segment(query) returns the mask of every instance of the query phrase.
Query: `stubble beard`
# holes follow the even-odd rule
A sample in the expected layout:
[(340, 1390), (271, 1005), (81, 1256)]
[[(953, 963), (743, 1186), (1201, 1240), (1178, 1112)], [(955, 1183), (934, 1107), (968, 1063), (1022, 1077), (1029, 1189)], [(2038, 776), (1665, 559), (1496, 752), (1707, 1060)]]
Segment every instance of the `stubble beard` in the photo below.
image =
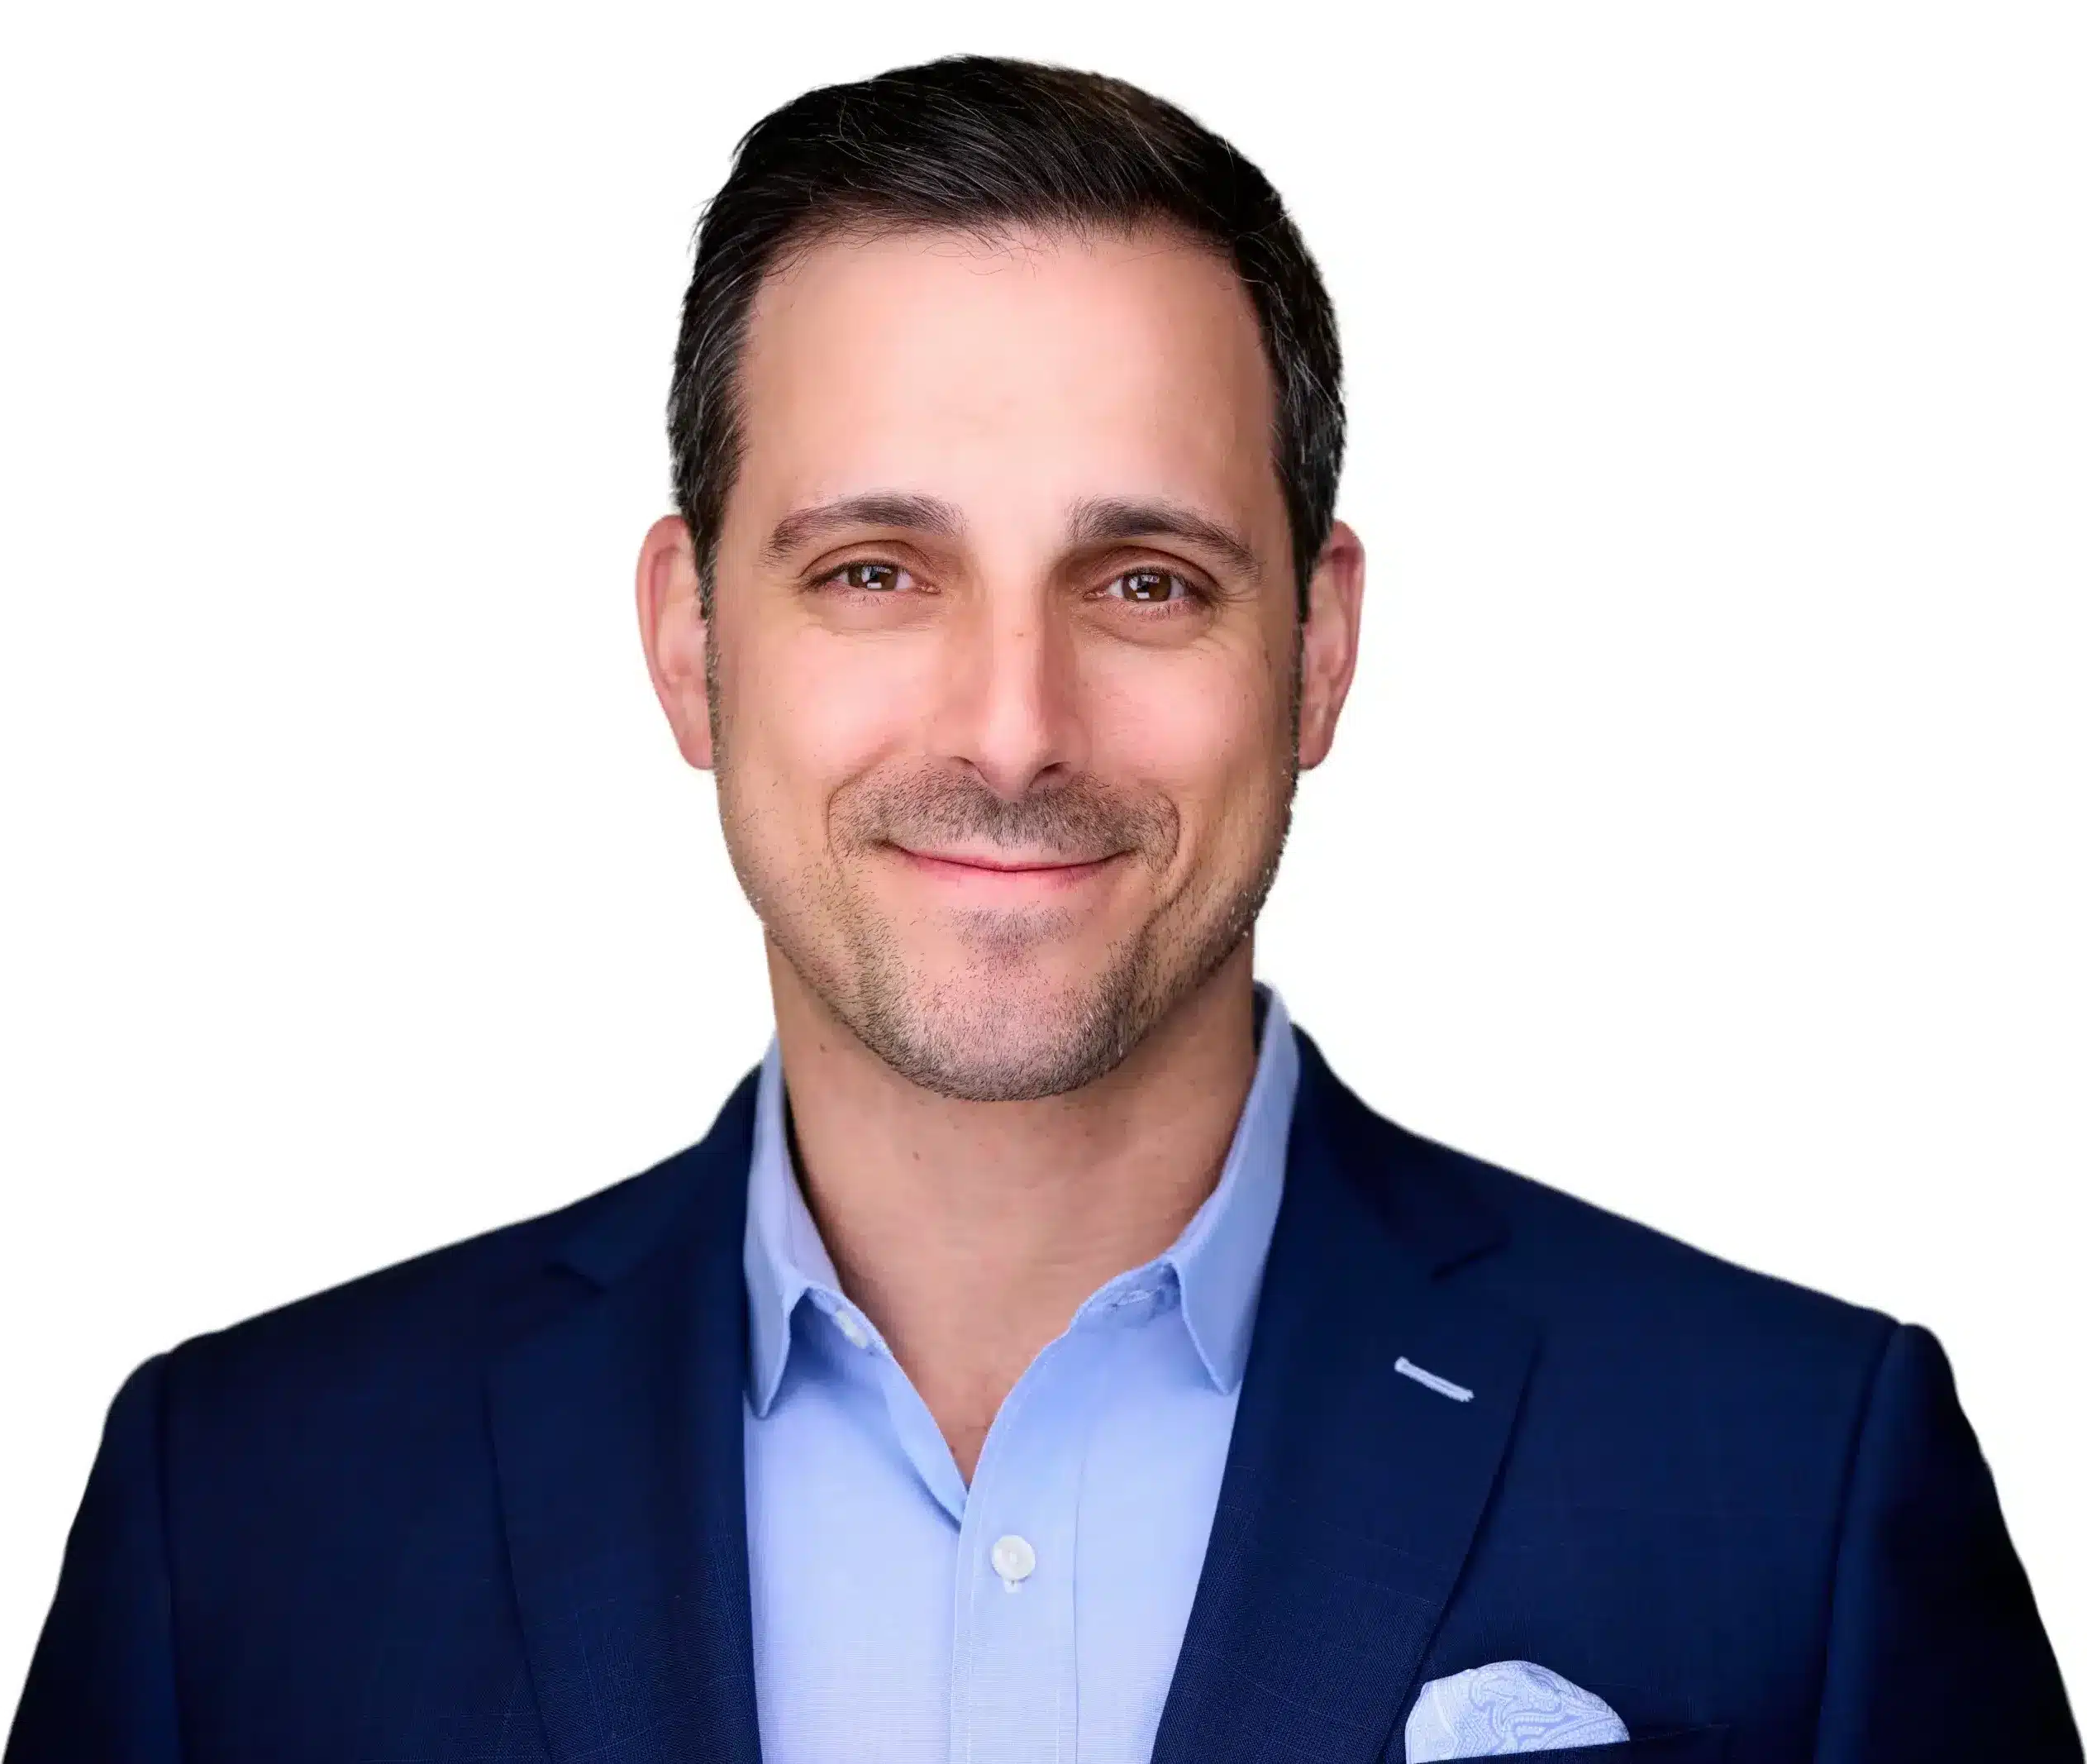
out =
[(1070, 985), (1047, 988), (1022, 981), (1023, 956), (1051, 933), (1032, 920), (1000, 946), (993, 926), (973, 927), (967, 964), (955, 976), (930, 980), (911, 970), (896, 938), (881, 922), (858, 918), (847, 942), (854, 959), (850, 986), (821, 986), (794, 956), (789, 958), (856, 1036), (892, 1069), (922, 1089), (964, 1101), (1026, 1101), (1065, 1094), (1089, 1085), (1117, 1067), (1163, 1018), (1207, 982), (1250, 932), (1273, 880), (1283, 833), (1280, 826), (1246, 882), (1232, 887), (1215, 913), (1163, 909), (1108, 949), (1088, 975)]
[[(1055, 989), (1024, 983), (1027, 955), (1066, 924), (1049, 908), (974, 915), (963, 927), (967, 959), (956, 974), (936, 979), (918, 972), (888, 915), (832, 857), (787, 880), (745, 835), (750, 825), (727, 759), (715, 688), (710, 696), (721, 817), (735, 870), (773, 945), (831, 1015), (897, 1074), (928, 1091), (963, 1101), (1028, 1101), (1076, 1090), (1113, 1070), (1163, 1018), (1208, 982), (1251, 932), (1273, 885), (1289, 827), (1298, 771), (1301, 644), (1290, 683), (1288, 746), (1254, 865), (1242, 878), (1215, 877), (1180, 892), (1103, 953), (1090, 978)], [(1074, 851), (1118, 841), (1127, 861), (1162, 874), (1179, 839), (1170, 803), (1127, 802), (1089, 779), (1006, 803), (968, 773), (931, 769), (844, 789), (828, 819), (836, 851), (860, 856), (896, 832), (996, 835), (1009, 846), (1041, 837), (1052, 849)]]

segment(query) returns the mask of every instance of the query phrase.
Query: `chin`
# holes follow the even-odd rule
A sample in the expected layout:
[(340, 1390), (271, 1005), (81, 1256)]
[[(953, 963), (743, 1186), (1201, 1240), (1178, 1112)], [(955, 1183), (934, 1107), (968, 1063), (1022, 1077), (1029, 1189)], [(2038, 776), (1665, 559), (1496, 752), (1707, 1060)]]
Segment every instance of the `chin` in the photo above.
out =
[(988, 962), (938, 978), (865, 976), (850, 1025), (868, 1046), (902, 1075), (926, 1089), (960, 1099), (982, 1101), (1032, 1100), (1070, 1091), (1094, 1080), (1119, 1064), (1147, 1026), (1141, 1006), (1145, 990), (1133, 966), (1118, 963), (1113, 970), (1098, 962), (1075, 979)]

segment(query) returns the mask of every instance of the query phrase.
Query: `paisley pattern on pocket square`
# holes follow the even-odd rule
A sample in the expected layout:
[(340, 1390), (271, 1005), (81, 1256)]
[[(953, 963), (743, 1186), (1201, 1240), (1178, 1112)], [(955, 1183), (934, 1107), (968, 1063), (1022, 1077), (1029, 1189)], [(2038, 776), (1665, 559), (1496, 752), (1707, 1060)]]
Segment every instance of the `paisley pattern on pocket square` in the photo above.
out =
[(1424, 1685), (1405, 1727), (1405, 1752), (1408, 1764), (1437, 1764), (1437, 1761), (1501, 1756), (1626, 1742), (1630, 1736), (1623, 1723), (1603, 1700), (1541, 1666), (1522, 1660), (1492, 1663)]

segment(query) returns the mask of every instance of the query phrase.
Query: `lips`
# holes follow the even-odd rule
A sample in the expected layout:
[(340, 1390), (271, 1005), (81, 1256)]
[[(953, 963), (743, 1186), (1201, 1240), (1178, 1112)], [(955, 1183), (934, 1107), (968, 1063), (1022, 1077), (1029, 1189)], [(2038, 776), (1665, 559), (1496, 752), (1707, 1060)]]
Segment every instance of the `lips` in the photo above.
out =
[(889, 848), (916, 877), (980, 898), (1018, 898), (1054, 894), (1075, 887), (1106, 872), (1123, 853), (1111, 853), (1092, 859), (1017, 856), (998, 852), (935, 852), (894, 845)]
[(909, 857), (921, 862), (991, 874), (1025, 875), (1074, 871), (1096, 868), (1119, 854), (1108, 853), (1092, 858), (1070, 858), (1061, 856), (1026, 856), (1005, 854), (925, 851), (900, 846), (893, 847)]

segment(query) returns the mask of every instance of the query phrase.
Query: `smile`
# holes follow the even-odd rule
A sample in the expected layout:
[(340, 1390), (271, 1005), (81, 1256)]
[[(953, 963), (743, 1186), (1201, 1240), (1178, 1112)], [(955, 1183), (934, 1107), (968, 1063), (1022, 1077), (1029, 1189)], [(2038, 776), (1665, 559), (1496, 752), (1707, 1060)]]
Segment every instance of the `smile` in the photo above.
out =
[(998, 852), (927, 852), (895, 845), (889, 847), (911, 870), (929, 880), (994, 894), (1031, 894), (1062, 892), (1100, 875), (1127, 853), (1112, 853), (1096, 859), (1069, 861), (1049, 857), (1028, 857)]

